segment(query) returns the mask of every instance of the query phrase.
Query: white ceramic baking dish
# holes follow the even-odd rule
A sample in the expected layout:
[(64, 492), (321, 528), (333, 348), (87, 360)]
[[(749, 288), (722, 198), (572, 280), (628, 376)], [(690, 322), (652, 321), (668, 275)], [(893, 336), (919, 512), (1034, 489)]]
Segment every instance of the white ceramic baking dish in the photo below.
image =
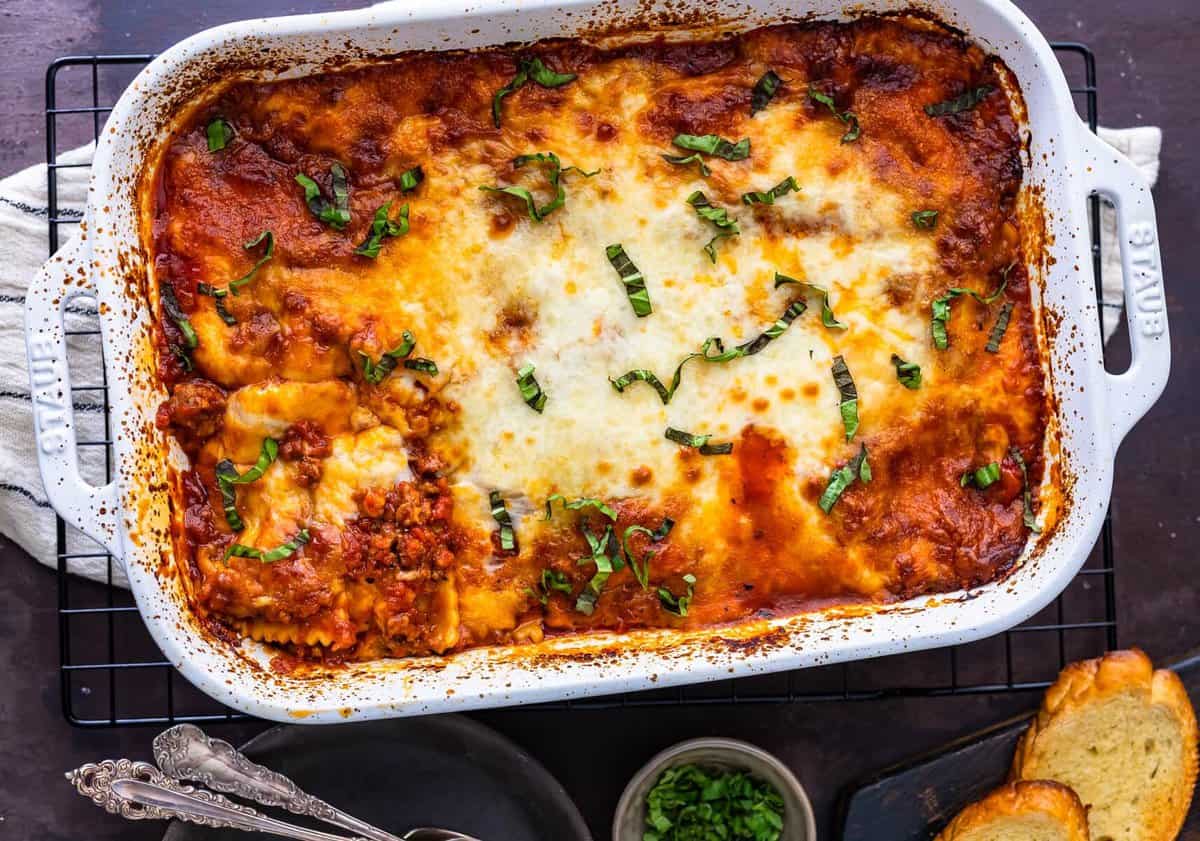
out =
[[(1028, 111), (1029, 152), (1025, 192), (1040, 196), (1046, 215), (1047, 259), (1031, 268), (1061, 448), (1046, 454), (1061, 467), (1065, 502), (1060, 523), (1027, 548), (1020, 567), (1003, 581), (973, 591), (874, 609), (837, 610), (696, 633), (656, 631), (550, 640), (534, 648), (475, 649), (444, 658), (379, 661), (302, 678), (274, 674), (264, 667), (271, 653), (255, 644), (227, 645), (198, 625), (186, 603), (171, 554), (168, 470), (183, 457), (167, 450), (152, 423), (164, 393), (154, 376), (144, 252), (138, 244), (136, 183), (148, 154), (178, 111), (217, 77), (304, 75), (331, 63), (356, 62), (409, 50), (464, 48), (586, 34), (594, 28), (670, 18), (692, 26), (744, 29), (798, 17), (827, 18), (912, 7), (901, 0), (693, 0), (477, 1), (463, 7), (439, 0), (408, 0), (351, 12), (243, 22), (207, 31), (174, 46), (144, 69), (115, 106), (96, 150), (86, 224), (82, 236), (45, 264), (27, 296), (28, 356), (35, 399), (38, 453), (47, 494), (58, 513), (123, 559), (141, 614), (164, 653), (198, 688), (234, 708), (271, 719), (315, 722), (412, 714), (573, 698), (789, 669), (959, 643), (995, 633), (1028, 618), (1062, 591), (1086, 558), (1099, 532), (1110, 493), (1114, 453), (1123, 437), (1163, 391), (1169, 368), (1169, 345), (1155, 221), (1148, 185), (1129, 162), (1093, 136), (1079, 120), (1058, 61), (1042, 35), (1009, 0), (935, 0), (920, 6), (1002, 57), (1019, 81)], [(88, 486), (78, 472), (61, 309), (74, 296), (93, 289), (99, 301), (113, 417), (117, 479), (104, 487)], [(1134, 363), (1124, 375), (1108, 375), (1103, 368), (1086, 217), (1087, 196), (1097, 190), (1117, 206)]]

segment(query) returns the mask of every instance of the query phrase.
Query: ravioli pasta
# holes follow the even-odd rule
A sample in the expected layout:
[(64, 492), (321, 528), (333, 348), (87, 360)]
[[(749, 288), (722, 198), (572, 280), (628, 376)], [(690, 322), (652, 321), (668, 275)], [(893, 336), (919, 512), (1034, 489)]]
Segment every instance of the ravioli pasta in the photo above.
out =
[[(157, 420), (190, 458), (177, 478), (177, 548), (196, 610), (209, 621), (304, 657), (331, 660), (434, 654), (600, 629), (699, 628), (852, 603), (875, 605), (994, 582), (1014, 566), (1033, 529), (1050, 524), (1040, 496), (1048, 401), (1027, 275), (1033, 218), (1018, 208), (1022, 177), (1019, 95), (1001, 62), (928, 20), (891, 17), (769, 27), (715, 40), (630, 39), (604, 48), (573, 40), (475, 52), (417, 53), (346, 70), (274, 82), (230, 80), (197, 106), (166, 140), (142, 183), (145, 246), (152, 255), (160, 377), (168, 393)], [(999, 475), (984, 488), (962, 476), (995, 463)], [(259, 473), (252, 468), (271, 438), (279, 454)]]

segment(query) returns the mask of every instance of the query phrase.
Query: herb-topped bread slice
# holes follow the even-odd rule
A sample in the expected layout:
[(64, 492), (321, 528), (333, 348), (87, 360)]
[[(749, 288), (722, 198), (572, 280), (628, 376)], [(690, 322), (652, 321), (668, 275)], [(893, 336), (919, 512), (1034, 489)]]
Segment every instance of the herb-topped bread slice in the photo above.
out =
[(1018, 781), (997, 789), (984, 798), (961, 811), (934, 841), (1089, 841), (1086, 813), (1077, 795), (1064, 785), (1050, 781)]
[(1091, 837), (1097, 841), (1170, 841), (1177, 836), (1188, 810), (1197, 776), (1197, 725), (1193, 708), (1178, 677), (1168, 670), (1155, 670), (1144, 652), (1134, 649), (1068, 665), (1047, 692), (1037, 717), (1020, 742), (1014, 760), (1012, 777), (1019, 780), (1051, 779), (1072, 787), (1088, 810)]

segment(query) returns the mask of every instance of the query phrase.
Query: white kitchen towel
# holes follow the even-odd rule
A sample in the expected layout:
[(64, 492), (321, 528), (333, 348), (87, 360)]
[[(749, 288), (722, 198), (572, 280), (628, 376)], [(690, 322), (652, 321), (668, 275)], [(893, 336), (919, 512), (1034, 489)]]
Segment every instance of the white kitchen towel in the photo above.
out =
[[(1118, 243), (1116, 214), (1110, 206), (1103, 204), (1101, 216), (1101, 238), (1102, 320), (1104, 340), (1108, 340), (1117, 329), (1122, 319), (1124, 304), (1121, 255)], [(1126, 156), (1143, 174), (1152, 186), (1156, 183), (1159, 172), (1159, 160), (1162, 142), (1162, 132), (1158, 127), (1147, 126), (1124, 129), (1099, 128), (1100, 136)]]
[[(47, 167), (37, 164), (0, 181), (0, 534), (18, 544), (39, 562), (52, 566), (58, 565), (56, 522), (42, 486), (36, 457), (29, 384), (24, 346), (24, 304), (26, 291), (39, 266), (49, 257)], [(103, 384), (97, 336), (85, 334), (97, 328), (94, 300), (77, 297), (67, 309), (66, 324), (68, 341), (73, 386), (95, 386)], [(57, 161), (67, 167), (57, 170), (57, 219), (82, 220), (93, 148), (91, 144), (62, 154)], [(71, 571), (99, 581), (109, 581), (110, 567), (102, 547), (68, 526), (66, 553), (81, 556), (68, 564)], [(73, 397), (77, 433), (81, 440), (104, 440), (104, 414), (103, 391), (77, 391)], [(80, 448), (81, 472), (90, 482), (104, 483), (106, 450), (99, 445)], [(59, 225), (61, 245), (75, 235), (76, 224)], [(126, 585), (118, 564), (111, 565), (112, 583)]]
[[(28, 284), (48, 255), (47, 168), (38, 164), (0, 181), (0, 533), (15, 541), (40, 563), (57, 566), (55, 518), (42, 486), (36, 462), (23, 329), (23, 301)], [(1105, 340), (1117, 329), (1123, 304), (1120, 261), (1113, 214), (1106, 208), (1102, 221), (1105, 247), (1102, 264), (1104, 296), (1103, 319)], [(1115, 130), (1101, 128), (1100, 135), (1130, 158), (1153, 184), (1157, 177), (1162, 132), (1154, 126)], [(119, 565), (110, 564), (101, 546), (67, 527), (67, 554), (75, 555), (67, 566), (72, 573), (125, 586)], [(73, 385), (97, 385), (103, 382), (97, 335), (68, 337)], [(58, 217), (82, 219), (89, 169), (81, 167), (57, 169)], [(101, 440), (104, 436), (103, 393), (86, 390), (75, 394), (76, 424), (80, 439)], [(81, 448), (82, 475), (98, 483), (103, 482), (106, 468), (104, 447)], [(76, 299), (67, 316), (68, 331), (96, 329), (95, 309), (84, 299)], [(91, 161), (91, 145), (61, 155), (59, 164), (73, 164)], [(62, 227), (64, 238), (73, 228)]]

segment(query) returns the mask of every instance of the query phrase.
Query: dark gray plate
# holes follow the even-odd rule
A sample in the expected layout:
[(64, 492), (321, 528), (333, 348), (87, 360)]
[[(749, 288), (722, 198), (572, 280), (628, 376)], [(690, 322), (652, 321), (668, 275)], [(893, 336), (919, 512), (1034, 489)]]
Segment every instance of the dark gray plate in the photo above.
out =
[[(325, 726), (277, 726), (257, 736), (243, 747), (249, 757), (292, 778), (302, 788), (358, 817), (399, 835), (416, 826), (438, 826), (458, 830), (486, 841), (593, 841), (584, 821), (562, 786), (535, 760), (509, 740), (471, 719), (452, 715)], [(212, 830), (176, 822), (168, 828), (164, 841), (240, 841), (259, 836), (232, 830)], [(346, 836), (346, 831), (316, 824), (318, 828)], [(286, 814), (272, 813), (294, 822), (307, 822)]]

